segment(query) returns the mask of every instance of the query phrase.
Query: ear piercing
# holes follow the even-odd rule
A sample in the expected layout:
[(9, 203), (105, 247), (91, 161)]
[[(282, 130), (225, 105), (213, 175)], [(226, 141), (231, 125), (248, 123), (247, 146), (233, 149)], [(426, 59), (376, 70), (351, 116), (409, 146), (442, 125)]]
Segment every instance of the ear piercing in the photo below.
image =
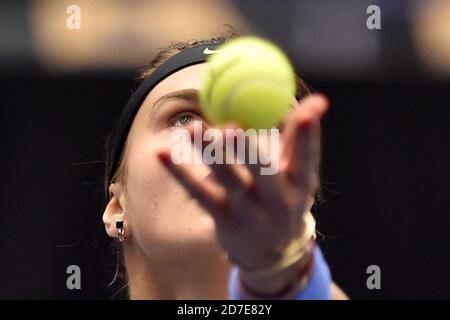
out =
[(125, 235), (124, 222), (123, 220), (116, 220), (116, 227), (118, 234), (118, 238), (119, 242), (123, 242), (125, 238), (124, 235)]

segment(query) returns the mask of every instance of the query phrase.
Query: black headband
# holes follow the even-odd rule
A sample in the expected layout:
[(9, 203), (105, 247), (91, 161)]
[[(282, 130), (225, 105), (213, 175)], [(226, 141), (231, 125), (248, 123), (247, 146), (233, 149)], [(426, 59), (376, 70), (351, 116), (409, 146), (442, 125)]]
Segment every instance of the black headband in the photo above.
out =
[(183, 68), (193, 65), (205, 62), (209, 56), (213, 53), (221, 43), (217, 42), (213, 42), (205, 44), (200, 44), (190, 48), (185, 49), (169, 59), (159, 67), (147, 78), (141, 82), (130, 98), (127, 104), (123, 110), (116, 128), (112, 153), (112, 160), (107, 173), (108, 183), (112, 182), (111, 180), (118, 167), (128, 133), (135, 117), (142, 103), (148, 94), (157, 84), (170, 75)]

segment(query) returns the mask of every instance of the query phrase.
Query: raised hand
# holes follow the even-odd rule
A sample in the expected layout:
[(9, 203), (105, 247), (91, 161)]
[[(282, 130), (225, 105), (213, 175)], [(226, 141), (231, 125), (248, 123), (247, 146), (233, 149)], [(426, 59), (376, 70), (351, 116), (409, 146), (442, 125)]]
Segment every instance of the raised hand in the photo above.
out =
[[(197, 177), (190, 168), (190, 164), (175, 165), (170, 158), (170, 150), (161, 150), (158, 154), (158, 158), (186, 189), (214, 218), (219, 242), (232, 261), (244, 270), (253, 270), (265, 267), (271, 263), (269, 255), (276, 249), (283, 249), (304, 230), (303, 216), (309, 210), (318, 187), (318, 166), (320, 154), (320, 134), (319, 121), (328, 108), (328, 100), (323, 96), (314, 94), (297, 103), (284, 121), (279, 157), (272, 157), (270, 161), (278, 161), (278, 172), (273, 175), (261, 175), (262, 164), (208, 164), (211, 174), (206, 179)], [(258, 142), (258, 138), (250, 138), (246, 152), (266, 152)], [(219, 129), (224, 139), (236, 138), (225, 130), (236, 126), (230, 125)]]

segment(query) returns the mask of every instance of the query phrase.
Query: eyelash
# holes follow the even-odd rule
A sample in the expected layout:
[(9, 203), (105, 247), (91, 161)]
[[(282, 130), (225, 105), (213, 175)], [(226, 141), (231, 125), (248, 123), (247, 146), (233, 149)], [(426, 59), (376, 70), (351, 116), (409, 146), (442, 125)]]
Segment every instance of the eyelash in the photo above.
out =
[[(169, 123), (170, 126), (175, 126), (175, 123), (181, 119), (185, 116), (193, 116), (201, 119), (201, 121), (204, 121), (202, 117), (199, 113), (191, 111), (181, 111), (183, 112), (179, 112), (170, 118)], [(283, 123), (278, 126), (278, 128), (280, 133), (284, 132), (284, 125)]]
[[(182, 119), (183, 117), (188, 116), (192, 116), (192, 118), (199, 118), (203, 121), (202, 117), (197, 112), (189, 111), (183, 111), (181, 112), (180, 112), (170, 118), (169, 123), (170, 126), (176, 126), (176, 122)], [(196, 119), (193, 119), (190, 121), (194, 120)]]

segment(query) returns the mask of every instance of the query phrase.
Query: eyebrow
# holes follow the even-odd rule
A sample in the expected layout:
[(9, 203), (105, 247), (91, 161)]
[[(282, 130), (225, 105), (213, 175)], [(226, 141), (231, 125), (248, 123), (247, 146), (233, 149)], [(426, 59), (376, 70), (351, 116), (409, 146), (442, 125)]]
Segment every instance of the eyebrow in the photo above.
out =
[(171, 100), (178, 99), (194, 102), (198, 102), (198, 90), (194, 89), (186, 89), (184, 90), (174, 91), (164, 95), (157, 99), (157, 100), (154, 104), (151, 110), (150, 115), (152, 115), (160, 109), (164, 104), (164, 102)]

